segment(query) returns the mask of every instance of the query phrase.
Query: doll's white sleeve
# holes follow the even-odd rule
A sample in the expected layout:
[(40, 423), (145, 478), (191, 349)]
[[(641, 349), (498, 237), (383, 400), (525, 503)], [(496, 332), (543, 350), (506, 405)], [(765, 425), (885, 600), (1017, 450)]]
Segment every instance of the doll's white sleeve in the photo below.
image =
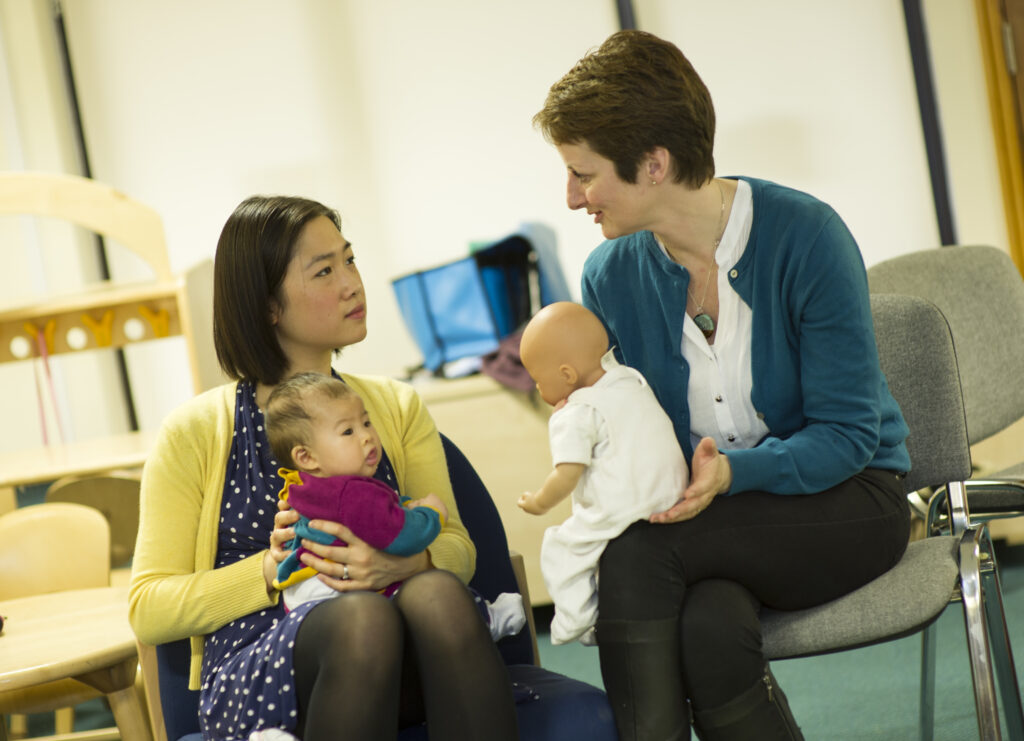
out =
[(605, 423), (602, 417), (595, 408), (590, 405), (570, 402), (565, 407), (553, 413), (549, 421), (549, 434), (553, 465), (564, 463), (575, 463), (589, 465), (599, 451), (599, 446), (607, 441)]

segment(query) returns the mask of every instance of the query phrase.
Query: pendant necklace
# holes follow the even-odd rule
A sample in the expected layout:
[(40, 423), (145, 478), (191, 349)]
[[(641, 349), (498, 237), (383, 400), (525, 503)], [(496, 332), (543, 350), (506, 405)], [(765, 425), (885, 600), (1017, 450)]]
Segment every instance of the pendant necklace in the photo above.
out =
[(725, 205), (724, 192), (720, 183), (716, 180), (720, 194), (721, 204), (718, 226), (716, 231), (717, 237), (714, 241), (714, 248), (712, 258), (712, 263), (709, 267), (701, 301), (698, 302), (687, 286), (687, 292), (695, 305), (693, 320), (707, 340), (715, 333), (715, 323), (711, 316), (704, 311), (704, 303), (706, 299), (711, 275), (717, 267), (714, 257), (714, 253), (717, 249), (724, 234), (724, 225)]

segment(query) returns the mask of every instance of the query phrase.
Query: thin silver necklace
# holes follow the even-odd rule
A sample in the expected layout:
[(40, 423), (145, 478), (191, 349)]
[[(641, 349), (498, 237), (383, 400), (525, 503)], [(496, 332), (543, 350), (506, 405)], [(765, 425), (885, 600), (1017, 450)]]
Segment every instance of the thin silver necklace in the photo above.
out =
[(716, 180), (716, 184), (720, 192), (721, 204), (718, 226), (716, 232), (717, 236), (714, 240), (714, 246), (711, 265), (709, 266), (707, 276), (701, 300), (698, 302), (687, 286), (687, 292), (695, 305), (693, 320), (707, 340), (715, 333), (715, 323), (712, 317), (704, 311), (704, 303), (706, 299), (711, 276), (717, 269), (714, 255), (724, 235), (724, 227), (725, 205), (724, 192), (720, 182)]

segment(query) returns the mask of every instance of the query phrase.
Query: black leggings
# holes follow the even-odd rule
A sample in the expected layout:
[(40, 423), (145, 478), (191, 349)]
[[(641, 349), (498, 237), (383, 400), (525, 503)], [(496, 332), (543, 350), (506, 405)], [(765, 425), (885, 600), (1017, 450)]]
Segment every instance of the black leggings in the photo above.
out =
[(802, 609), (830, 601), (857, 588), (891, 568), (902, 556), (909, 538), (909, 512), (900, 476), (890, 471), (869, 469), (831, 489), (814, 495), (781, 495), (753, 492), (716, 497), (705, 511), (692, 520), (666, 525), (637, 522), (607, 546), (599, 566), (599, 616), (602, 621), (654, 621), (679, 616), (683, 686), (695, 709), (717, 708), (756, 684), (765, 671), (758, 612), (761, 604), (776, 609)]
[(501, 658), (468, 590), (449, 571), (429, 570), (408, 578), (392, 601), (374, 592), (350, 592), (325, 601), (311, 610), (298, 630), (294, 650), (295, 680), (299, 711), (298, 735), (306, 741), (322, 739), (395, 739), (399, 728), (427, 721), (430, 739), (517, 739), (518, 731), (510, 680)]

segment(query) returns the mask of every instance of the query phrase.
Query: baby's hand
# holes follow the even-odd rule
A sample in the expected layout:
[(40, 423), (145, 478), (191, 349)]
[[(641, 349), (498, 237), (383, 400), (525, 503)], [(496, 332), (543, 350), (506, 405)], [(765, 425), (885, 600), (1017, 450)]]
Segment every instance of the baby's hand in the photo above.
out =
[(517, 500), (517, 505), (522, 509), (528, 513), (536, 515), (541, 515), (547, 512), (548, 508), (543, 506), (531, 492), (526, 492)]
[(443, 521), (447, 521), (448, 517), (448, 512), (446, 506), (435, 494), (431, 493), (424, 497), (417, 499), (410, 500), (406, 505), (407, 508), (414, 508), (424, 506), (428, 506), (440, 512)]

